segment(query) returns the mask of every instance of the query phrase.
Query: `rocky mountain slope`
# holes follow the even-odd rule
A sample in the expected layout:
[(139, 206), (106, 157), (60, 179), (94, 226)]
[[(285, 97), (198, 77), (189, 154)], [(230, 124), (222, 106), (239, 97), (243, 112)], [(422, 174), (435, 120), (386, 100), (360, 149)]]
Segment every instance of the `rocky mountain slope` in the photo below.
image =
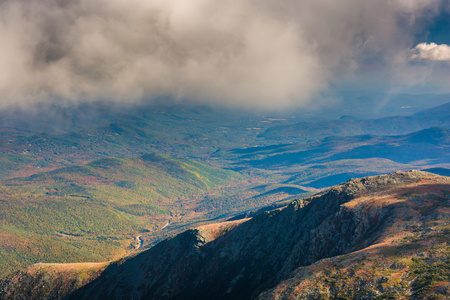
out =
[[(139, 255), (110, 264), (99, 277), (69, 295), (68, 299), (290, 299), (410, 299), (438, 299), (450, 296), (449, 244), (450, 218), (450, 178), (419, 171), (410, 171), (352, 180), (306, 199), (294, 201), (286, 207), (257, 215), (251, 219), (206, 226), (191, 230), (164, 241)], [(25, 292), (12, 276), (1, 284), (0, 295), (4, 298), (20, 298)], [(28, 290), (40, 287), (29, 283)]]

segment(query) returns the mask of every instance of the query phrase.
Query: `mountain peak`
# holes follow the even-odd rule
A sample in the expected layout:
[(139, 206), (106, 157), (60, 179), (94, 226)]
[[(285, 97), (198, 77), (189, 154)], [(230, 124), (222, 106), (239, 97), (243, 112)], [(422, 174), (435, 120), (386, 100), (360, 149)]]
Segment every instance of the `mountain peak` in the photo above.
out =
[(409, 184), (418, 182), (426, 178), (430, 178), (437, 177), (437, 175), (427, 172), (419, 170), (412, 170), (408, 171), (399, 171), (385, 175), (381, 175), (366, 177), (361, 178), (351, 179), (344, 183), (336, 187), (336, 190), (340, 188), (347, 191), (352, 192), (357, 192), (362, 190), (377, 189)]

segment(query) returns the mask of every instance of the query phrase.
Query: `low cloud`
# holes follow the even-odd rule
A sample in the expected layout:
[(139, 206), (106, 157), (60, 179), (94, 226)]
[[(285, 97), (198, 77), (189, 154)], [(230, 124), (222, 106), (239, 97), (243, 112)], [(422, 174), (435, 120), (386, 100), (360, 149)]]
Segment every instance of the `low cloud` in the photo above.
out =
[(415, 60), (422, 61), (420, 60), (439, 61), (450, 61), (450, 46), (443, 44), (439, 45), (435, 43), (421, 43), (416, 45), (412, 50), (411, 60)]
[(348, 76), (362, 64), (381, 63), (394, 66), (399, 60), (398, 53), (403, 53), (414, 40), (414, 34), (421, 32), (424, 12), (432, 16), (441, 1), (377, 0), (323, 0), (287, 1), (263, 0), (221, 1), (209, 0), (95, 0), (0, 0), (0, 106), (57, 101), (94, 101), (98, 99), (122, 102), (131, 102), (163, 96), (169, 96), (178, 100), (192, 99), (196, 101), (251, 107), (279, 108), (294, 105), (308, 105), (312, 98), (338, 79)]

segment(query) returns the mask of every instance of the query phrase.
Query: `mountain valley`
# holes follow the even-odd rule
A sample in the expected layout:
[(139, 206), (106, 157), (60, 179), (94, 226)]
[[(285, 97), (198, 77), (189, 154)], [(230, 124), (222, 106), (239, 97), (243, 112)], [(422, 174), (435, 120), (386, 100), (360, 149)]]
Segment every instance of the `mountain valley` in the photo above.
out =
[[(419, 209), (445, 212), (434, 228), (423, 225), (425, 217), (412, 206), (410, 215), (401, 217), (386, 212), (383, 206), (355, 206), (361, 211), (375, 212), (363, 229), (348, 216), (355, 212), (341, 211), (348, 201), (369, 192), (371, 181), (379, 190), (374, 197), (395, 199), (390, 208), (395, 210), (399, 198), (411, 199), (407, 191), (403, 197), (392, 185), (425, 185), (429, 181), (437, 181), (435, 194), (445, 199), (447, 186), (446, 179), (422, 172), (383, 174), (414, 169), (420, 169), (447, 176), (450, 168), (449, 105), (445, 104), (434, 108), (418, 109), (411, 115), (404, 114), (375, 119), (359, 119), (353, 116), (324, 120), (321, 114), (280, 113), (271, 115), (196, 107), (170, 106), (165, 105), (119, 110), (97, 107), (103, 118), (80, 117), (73, 112), (72, 121), (56, 116), (64, 125), (49, 128), (43, 123), (32, 127), (32, 121), (2, 123), (0, 181), (0, 259), (1, 297), (19, 299), (26, 293), (36, 298), (59, 299), (73, 292), (72, 298), (119, 298), (130, 290), (137, 291), (135, 297), (170, 299), (203, 298), (243, 299), (256, 298), (266, 299), (338, 297), (345, 294), (354, 294), (368, 284), (367, 297), (426, 295), (435, 289), (434, 282), (423, 291), (404, 288), (414, 283), (417, 253), (408, 248), (411, 241), (400, 238), (391, 244), (409, 264), (399, 272), (405, 283), (393, 289), (381, 289), (375, 283), (386, 272), (387, 265), (373, 265), (371, 257), (381, 257), (395, 265), (399, 257), (384, 255), (390, 250), (373, 250), (388, 225), (377, 219), (386, 213), (386, 219), (412, 219), (405, 230), (414, 235), (416, 225), (446, 237), (445, 205), (433, 202)], [(373, 266), (378, 272), (364, 272), (363, 280), (338, 287), (343, 278), (363, 265)], [(425, 237), (414, 245), (431, 243), (440, 249), (438, 263), (447, 247)], [(150, 259), (154, 257), (164, 265), (150, 265), (142, 275), (134, 264), (148, 264)], [(315, 206), (324, 214), (302, 222), (308, 209)], [(324, 200), (314, 202), (335, 193), (339, 199), (333, 206)], [(128, 291), (102, 289), (116, 281)], [(121, 277), (122, 272), (136, 274), (131, 283)], [(327, 239), (326, 245), (312, 236), (313, 232)], [(361, 236), (339, 230), (360, 230)], [(339, 271), (339, 263), (350, 267), (343, 273)], [(262, 233), (275, 235), (261, 242)], [(376, 233), (365, 232), (376, 223)], [(346, 191), (353, 184), (357, 185), (356, 191)], [(350, 179), (345, 185), (326, 190)], [(329, 275), (337, 280), (332, 286)], [(324, 268), (330, 269), (324, 273), (316, 273)], [(219, 269), (230, 269), (225, 275)], [(186, 278), (195, 285), (187, 286)], [(244, 262), (252, 265), (239, 268)], [(316, 282), (313, 289), (309, 282)], [(358, 215), (361, 220), (368, 216)]]
[[(339, 297), (359, 299), (390, 299), (422, 299), (431, 295), (444, 299), (450, 295), (449, 251), (448, 247), (450, 178), (419, 171), (409, 171), (352, 180), (307, 198), (294, 200), (286, 207), (259, 214), (250, 219), (202, 226), (192, 229), (166, 240), (135, 256), (112, 263), (103, 270), (104, 265), (94, 266), (88, 277), (91, 281), (83, 287), (66, 283), (58, 275), (73, 281), (74, 272), (62, 266), (38, 265), (9, 277), (0, 284), (4, 298), (19, 298), (26, 293), (39, 297), (51, 299), (63, 292), (71, 299), (212, 299), (334, 299)], [(49, 285), (39, 287), (47, 277)]]
[(450, 0), (318, 0), (304, 1), (130, 0), (0, 0), (0, 300), (128, 300), (324, 300), (437, 300), (450, 298)]

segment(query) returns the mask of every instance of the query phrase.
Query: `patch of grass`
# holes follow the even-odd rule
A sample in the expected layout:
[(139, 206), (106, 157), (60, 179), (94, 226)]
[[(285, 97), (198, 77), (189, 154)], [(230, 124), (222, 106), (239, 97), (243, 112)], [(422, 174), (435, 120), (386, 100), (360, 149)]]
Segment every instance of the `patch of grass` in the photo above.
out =
[(419, 249), (424, 247), (424, 246), (418, 243), (408, 243), (410, 244), (405, 244), (397, 246), (390, 247), (386, 247), (380, 250), (379, 253), (386, 256), (395, 257), (399, 257), (411, 251)]
[(147, 216), (164, 215), (168, 215), (169, 211), (160, 207), (152, 205), (134, 204), (130, 204), (132, 205), (128, 205), (118, 206), (117, 209), (126, 213), (137, 216)]
[(432, 290), (434, 285), (441, 282), (450, 282), (450, 262), (448, 256), (446, 261), (429, 263), (423, 258), (413, 258), (410, 267), (414, 273), (417, 277), (412, 284), (414, 294), (418, 297), (423, 297)]
[(398, 292), (396, 291), (389, 291), (375, 298), (377, 300), (393, 300), (398, 299), (399, 295), (400, 296)]

